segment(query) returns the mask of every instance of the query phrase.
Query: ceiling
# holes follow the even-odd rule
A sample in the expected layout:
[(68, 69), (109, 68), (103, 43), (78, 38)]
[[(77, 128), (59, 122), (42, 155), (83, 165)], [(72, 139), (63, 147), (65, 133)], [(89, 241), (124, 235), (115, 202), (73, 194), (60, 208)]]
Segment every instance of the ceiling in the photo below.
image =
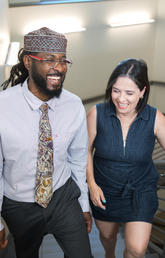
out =
[[(91, 2), (100, 2), (107, 1), (107, 0), (7, 0), (9, 1), (9, 7), (16, 7), (37, 5), (45, 5), (56, 4), (73, 3)], [(114, 0), (113, 1), (117, 1), (118, 0)], [(108, 0), (109, 1), (111, 1), (113, 0)]]

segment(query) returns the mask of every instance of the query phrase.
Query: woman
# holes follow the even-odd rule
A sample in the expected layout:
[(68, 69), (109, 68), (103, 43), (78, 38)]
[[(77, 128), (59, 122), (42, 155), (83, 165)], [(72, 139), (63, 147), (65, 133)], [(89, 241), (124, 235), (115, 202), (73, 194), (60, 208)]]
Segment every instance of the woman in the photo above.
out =
[(157, 191), (157, 186), (158, 174), (152, 160), (152, 154), (156, 137), (164, 149), (165, 147), (165, 117), (161, 112), (152, 107), (147, 104), (150, 87), (149, 83), (146, 63), (142, 60), (132, 59), (127, 59), (119, 64), (112, 73), (108, 82), (106, 93), (106, 99), (105, 103), (98, 104), (91, 109), (87, 116), (89, 139), (89, 149), (87, 171), (87, 178), (90, 194), (91, 207), (95, 222), (100, 234), (100, 239), (105, 251), (105, 258), (115, 258), (115, 248), (119, 223), (125, 223), (125, 243), (124, 258), (143, 258), (149, 241), (152, 225), (152, 220), (158, 206)]

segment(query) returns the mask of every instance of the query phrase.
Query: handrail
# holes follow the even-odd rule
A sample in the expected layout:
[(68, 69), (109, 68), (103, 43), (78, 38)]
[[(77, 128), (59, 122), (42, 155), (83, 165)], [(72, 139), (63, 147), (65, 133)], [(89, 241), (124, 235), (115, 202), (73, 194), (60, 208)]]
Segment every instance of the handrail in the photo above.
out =
[[(165, 160), (154, 160), (154, 162), (153, 160), (154, 164), (158, 170), (161, 169), (165, 169)], [(162, 176), (163, 176), (163, 175), (162, 174)], [(165, 175), (164, 174), (164, 176), (165, 176)]]
[(165, 82), (161, 81), (156, 81), (152, 80), (154, 81), (150, 81), (150, 85), (153, 86), (153, 85), (156, 86), (165, 86)]
[(165, 223), (164, 219), (162, 219), (158, 217), (155, 216), (154, 221), (155, 219), (155, 224), (156, 222), (157, 221), (163, 223)]
[[(155, 253), (160, 257), (158, 258), (164, 258), (165, 256), (165, 213), (165, 209), (161, 207), (159, 207), (154, 217), (153, 222), (151, 237), (149, 242), (148, 249)], [(157, 188), (158, 190), (159, 191), (163, 191), (165, 197), (165, 194), (165, 170), (165, 160), (153, 160), (154, 164), (158, 171), (160, 175), (160, 179), (158, 182)], [(158, 199), (163, 203), (165, 203), (165, 198), (161, 197), (159, 197), (159, 193), (158, 191)], [(162, 181), (160, 180), (163, 179)]]
[(162, 249), (152, 242), (150, 240), (149, 244), (149, 248), (150, 247), (155, 251), (157, 251), (155, 252), (162, 256), (162, 258), (163, 258), (162, 253)]

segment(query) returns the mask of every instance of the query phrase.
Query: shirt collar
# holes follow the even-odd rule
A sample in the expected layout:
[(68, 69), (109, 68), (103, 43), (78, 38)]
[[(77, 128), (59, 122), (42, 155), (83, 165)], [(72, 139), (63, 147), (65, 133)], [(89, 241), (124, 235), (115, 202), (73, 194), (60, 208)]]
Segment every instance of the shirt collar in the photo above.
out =
[[(116, 112), (114, 104), (112, 102), (108, 102), (106, 103), (105, 104), (105, 116), (113, 116), (117, 117), (116, 114)], [(145, 120), (148, 120), (149, 118), (148, 105), (146, 105), (142, 111), (137, 115), (137, 119), (143, 118), (141, 119)]]
[(44, 102), (35, 96), (28, 88), (28, 79), (26, 79), (24, 83), (22, 85), (23, 94), (30, 107), (34, 110), (40, 109), (39, 108), (43, 103), (47, 103), (50, 109), (55, 110), (55, 107), (58, 101), (59, 100), (55, 97), (45, 102)]

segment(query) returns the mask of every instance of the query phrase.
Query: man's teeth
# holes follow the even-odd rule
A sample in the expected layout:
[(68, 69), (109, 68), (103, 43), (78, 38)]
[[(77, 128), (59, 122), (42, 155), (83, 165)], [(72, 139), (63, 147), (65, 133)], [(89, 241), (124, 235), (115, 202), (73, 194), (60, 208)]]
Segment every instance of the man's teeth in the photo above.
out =
[(49, 76), (46, 78), (50, 79), (59, 80), (60, 78), (60, 76)]

